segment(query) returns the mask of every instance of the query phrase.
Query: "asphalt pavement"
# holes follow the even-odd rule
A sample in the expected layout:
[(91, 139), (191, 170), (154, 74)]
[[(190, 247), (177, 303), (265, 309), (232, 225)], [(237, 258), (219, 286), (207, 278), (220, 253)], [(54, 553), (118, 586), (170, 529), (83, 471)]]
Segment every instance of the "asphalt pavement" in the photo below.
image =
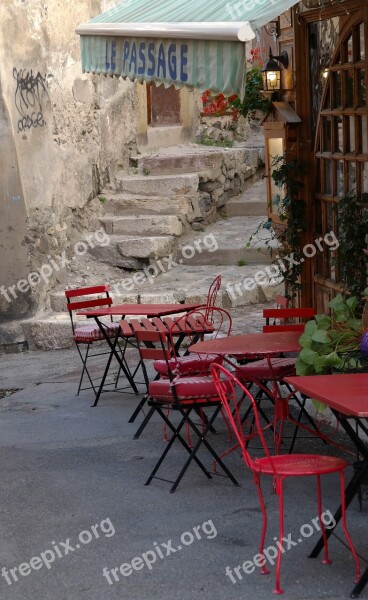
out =
[[(271, 478), (265, 479), (263, 486), (269, 517), (267, 541), (270, 575), (262, 577), (255, 563), (261, 531), (261, 515), (258, 498), (252, 479), (236, 451), (226, 457), (226, 463), (242, 484), (236, 488), (227, 478), (215, 476), (210, 480), (193, 464), (174, 494), (170, 494), (168, 482), (154, 480), (148, 487), (143, 484), (165, 446), (161, 420), (155, 416), (137, 441), (132, 438), (141, 418), (129, 425), (128, 420), (139, 398), (132, 393), (105, 393), (96, 408), (91, 407), (93, 399), (90, 390), (75, 396), (80, 366), (76, 349), (43, 353), (39, 352), (0, 356), (0, 462), (1, 481), (0, 496), (1, 531), (0, 540), (0, 599), (5, 600), (194, 600), (265, 600), (273, 597), (275, 567), (272, 548), (278, 533), (278, 500), (273, 491)], [(285, 488), (285, 538), (282, 571), (282, 583), (286, 598), (297, 600), (312, 599), (337, 600), (349, 598), (353, 586), (354, 566), (349, 551), (341, 542), (343, 535), (340, 525), (330, 543), (332, 565), (323, 565), (320, 559), (309, 559), (308, 554), (319, 537), (315, 522), (317, 514), (316, 485), (311, 477), (287, 481)], [(354, 500), (348, 511), (348, 525), (365, 567), (368, 556), (368, 502), (363, 502), (362, 513)], [(326, 524), (339, 503), (339, 486), (337, 476), (326, 476), (323, 487)], [(161, 475), (169, 479), (177, 474), (187, 455), (181, 446), (174, 445), (162, 467)], [(324, 446), (319, 440), (299, 438), (295, 451), (337, 454), (336, 448)], [(216, 433), (210, 439), (217, 451), (224, 451), (230, 444), (225, 424), (219, 418)], [(210, 467), (211, 459), (203, 450), (200, 457)], [(354, 459), (353, 455), (346, 455), (350, 464)], [(368, 587), (361, 597), (368, 597)]]

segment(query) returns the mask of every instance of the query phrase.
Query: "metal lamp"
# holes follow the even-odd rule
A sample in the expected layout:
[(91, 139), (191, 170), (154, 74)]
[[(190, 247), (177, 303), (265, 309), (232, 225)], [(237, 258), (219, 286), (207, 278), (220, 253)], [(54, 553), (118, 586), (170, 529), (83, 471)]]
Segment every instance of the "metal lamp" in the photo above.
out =
[(273, 56), (271, 48), (270, 47), (269, 53), (269, 57), (265, 65), (262, 69), (263, 87), (264, 92), (272, 92), (277, 91), (281, 89), (281, 73), (282, 67), (277, 63), (281, 63), (284, 68), (288, 68), (289, 61), (287, 52), (283, 51), (280, 56)]

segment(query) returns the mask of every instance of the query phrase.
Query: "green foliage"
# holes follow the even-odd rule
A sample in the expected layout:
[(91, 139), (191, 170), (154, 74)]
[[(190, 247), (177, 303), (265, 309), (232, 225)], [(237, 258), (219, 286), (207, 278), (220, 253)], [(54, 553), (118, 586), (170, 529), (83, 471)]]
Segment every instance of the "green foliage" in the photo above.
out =
[(196, 139), (196, 143), (208, 146), (227, 147), (232, 147), (235, 143), (231, 140), (215, 140), (208, 137), (201, 137), (203, 138), (198, 138)]
[(283, 245), (278, 251), (278, 257), (294, 257), (291, 265), (283, 274), (286, 289), (285, 293), (288, 298), (293, 299), (302, 287), (300, 280), (302, 265), (302, 256), (301, 237), (307, 226), (305, 218), (305, 201), (299, 197), (304, 185), (300, 180), (305, 171), (305, 164), (297, 159), (288, 162), (286, 155), (273, 157), (272, 165), (273, 169), (271, 175), (276, 185), (283, 192), (272, 198), (272, 204), (277, 207), (277, 211), (271, 210), (278, 214), (281, 224), (273, 221), (271, 217), (260, 224), (247, 246), (251, 246), (253, 239), (257, 237), (261, 230), (265, 229), (270, 231), (272, 237), (266, 242), (272, 256), (272, 241), (276, 239)]
[(237, 266), (242, 267), (242, 266), (246, 266), (247, 265), (247, 261), (243, 259), (239, 259), (237, 263)]
[(98, 196), (98, 200), (99, 200), (101, 204), (103, 204), (107, 201), (106, 197), (102, 196)]
[(344, 285), (345, 289), (360, 299), (367, 284), (367, 253), (368, 219), (368, 194), (362, 194), (360, 198), (352, 192), (341, 198), (336, 206), (338, 230), (339, 244), (338, 262), (339, 266), (339, 279)]
[[(363, 368), (368, 366), (368, 361), (360, 354), (359, 343), (364, 330), (361, 314), (359, 299), (354, 296), (346, 298), (339, 294), (329, 303), (332, 315), (320, 314), (306, 324), (304, 331), (299, 340), (302, 349), (296, 364), (297, 375), (308, 375), (328, 373), (332, 371), (341, 372)], [(364, 295), (368, 295), (368, 288), (363, 291)]]
[(270, 111), (272, 106), (272, 101), (278, 99), (278, 95), (274, 95), (271, 99), (266, 98), (262, 95), (263, 85), (261, 68), (258, 66), (253, 66), (247, 69), (245, 77), (245, 94), (242, 102), (238, 96), (233, 100), (232, 104), (239, 112), (242, 115), (250, 120), (256, 119), (256, 114), (258, 111), (267, 115)]

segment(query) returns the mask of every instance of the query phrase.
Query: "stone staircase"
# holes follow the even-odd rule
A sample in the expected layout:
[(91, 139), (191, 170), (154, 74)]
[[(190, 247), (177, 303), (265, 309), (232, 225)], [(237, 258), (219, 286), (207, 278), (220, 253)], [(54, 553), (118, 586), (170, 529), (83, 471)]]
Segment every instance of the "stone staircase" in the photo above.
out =
[[(120, 174), (110, 188), (103, 191), (104, 213), (100, 220), (110, 237), (110, 245), (96, 247), (73, 264), (66, 280), (51, 292), (46, 312), (26, 321), (11, 324), (12, 338), (20, 345), (26, 341), (30, 349), (48, 350), (72, 346), (69, 317), (65, 310), (64, 290), (68, 287), (82, 287), (107, 282), (111, 285), (114, 303), (205, 302), (208, 288), (213, 278), (221, 272), (223, 283), (217, 302), (224, 307), (240, 310), (246, 323), (248, 315), (261, 315), (259, 307), (284, 290), (282, 284), (267, 273), (270, 263), (268, 247), (270, 233), (264, 229), (249, 248), (247, 243), (261, 221), (267, 217), (265, 183), (255, 173), (259, 160), (258, 149), (251, 155), (244, 171), (247, 175), (244, 193), (234, 196), (235, 187), (225, 191), (222, 181), (223, 153), (216, 148), (199, 154), (190, 147), (183, 149), (181, 162), (176, 154), (165, 152), (137, 158), (134, 174)], [(213, 197), (209, 189), (200, 189), (208, 182), (217, 184), (212, 191), (221, 190), (221, 194)], [(222, 218), (212, 223), (210, 214), (213, 209), (217, 211), (222, 205)], [(0, 345), (9, 334), (9, 323), (5, 328), (0, 327)], [(210, 211), (203, 211), (204, 199), (212, 205)], [(202, 171), (194, 173), (186, 172), (198, 166)], [(230, 154), (228, 159), (231, 167), (235, 154)]]
[(242, 188), (246, 180), (254, 175), (262, 156), (262, 150), (259, 146), (232, 148), (204, 147), (193, 143), (177, 147), (164, 148), (154, 153), (144, 154), (131, 159), (131, 174), (120, 173), (108, 188), (102, 191), (100, 198), (103, 203), (104, 215), (101, 219), (101, 223), (110, 237), (109, 247), (95, 248), (91, 252), (95, 258), (121, 269), (141, 269), (151, 263), (172, 253), (175, 254), (181, 236), (190, 232), (203, 230), (207, 224), (216, 220), (219, 208)]

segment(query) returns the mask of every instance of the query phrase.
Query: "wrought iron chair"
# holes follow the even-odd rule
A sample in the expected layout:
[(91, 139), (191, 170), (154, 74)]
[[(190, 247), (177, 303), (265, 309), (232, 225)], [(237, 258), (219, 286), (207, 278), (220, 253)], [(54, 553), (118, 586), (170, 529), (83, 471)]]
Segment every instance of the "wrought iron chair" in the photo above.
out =
[[(98, 386), (94, 382), (90, 372), (87, 367), (87, 362), (93, 357), (110, 354), (110, 349), (106, 350), (100, 350), (92, 354), (90, 351), (94, 345), (104, 339), (102, 332), (96, 323), (85, 325), (74, 322), (74, 312), (86, 309), (111, 306), (113, 301), (109, 294), (110, 289), (109, 285), (96, 286), (65, 291), (65, 295), (67, 300), (67, 309), (70, 316), (74, 341), (81, 359), (83, 366), (78, 387), (77, 396), (82, 390), (93, 389), (96, 398)], [(119, 329), (119, 322), (113, 322), (111, 317), (109, 323), (104, 324), (109, 337), (115, 337)], [(85, 375), (91, 384), (87, 387), (81, 388)]]
[[(257, 402), (261, 399), (263, 392), (273, 403), (274, 401), (276, 387), (280, 384), (286, 385), (290, 396), (294, 398), (299, 408), (299, 414), (295, 422), (300, 423), (303, 415), (318, 436), (318, 428), (315, 422), (305, 408), (306, 399), (298, 397), (288, 385), (283, 383), (283, 378), (295, 375), (296, 358), (290, 357), (276, 356), (278, 357), (270, 357), (250, 362), (237, 368), (235, 373), (237, 378), (249, 385), (255, 384), (259, 387), (259, 391), (256, 396)], [(270, 333), (290, 331), (300, 331), (301, 335), (305, 326), (305, 319), (311, 319), (316, 313), (315, 308), (273, 308), (271, 309), (264, 309), (263, 316), (267, 321), (262, 330), (265, 334)], [(290, 454), (293, 451), (299, 426), (295, 426), (294, 432), (289, 450)], [(279, 302), (283, 301), (283, 297), (277, 297)], [(270, 383), (273, 389), (268, 388)]]
[[(263, 522), (259, 552), (262, 558), (261, 573), (268, 574), (264, 549), (267, 526), (267, 516), (265, 504), (260, 482), (262, 474), (273, 477), (275, 491), (279, 498), (279, 539), (277, 543), (278, 549), (276, 568), (276, 586), (273, 593), (279, 594), (283, 593), (280, 583), (281, 558), (284, 551), (282, 543), (284, 539), (284, 504), (283, 485), (287, 477), (317, 476), (317, 498), (319, 523), (322, 533), (324, 545), (324, 558), (323, 563), (330, 564), (326, 531), (322, 516), (321, 476), (332, 473), (338, 473), (340, 478), (341, 507), (342, 513), (342, 527), (355, 562), (356, 580), (360, 578), (360, 569), (359, 560), (346, 526), (345, 501), (345, 487), (344, 470), (348, 465), (346, 461), (336, 457), (310, 454), (280, 455), (271, 454), (267, 446), (261, 425), (255, 400), (246, 387), (232, 374), (221, 365), (213, 364), (211, 370), (217, 392), (222, 402), (229, 421), (238, 440), (244, 462), (253, 474), (253, 480), (256, 486), (263, 517)], [(243, 431), (242, 420), (239, 413), (239, 395), (248, 398), (253, 416), (253, 427), (246, 436)], [(248, 449), (250, 440), (257, 437), (261, 444), (264, 456), (260, 458), (252, 458)]]
[(221, 288), (222, 278), (221, 274), (220, 274), (213, 280), (209, 287), (207, 298), (206, 306), (207, 310), (216, 305), (217, 296), (220, 289)]

